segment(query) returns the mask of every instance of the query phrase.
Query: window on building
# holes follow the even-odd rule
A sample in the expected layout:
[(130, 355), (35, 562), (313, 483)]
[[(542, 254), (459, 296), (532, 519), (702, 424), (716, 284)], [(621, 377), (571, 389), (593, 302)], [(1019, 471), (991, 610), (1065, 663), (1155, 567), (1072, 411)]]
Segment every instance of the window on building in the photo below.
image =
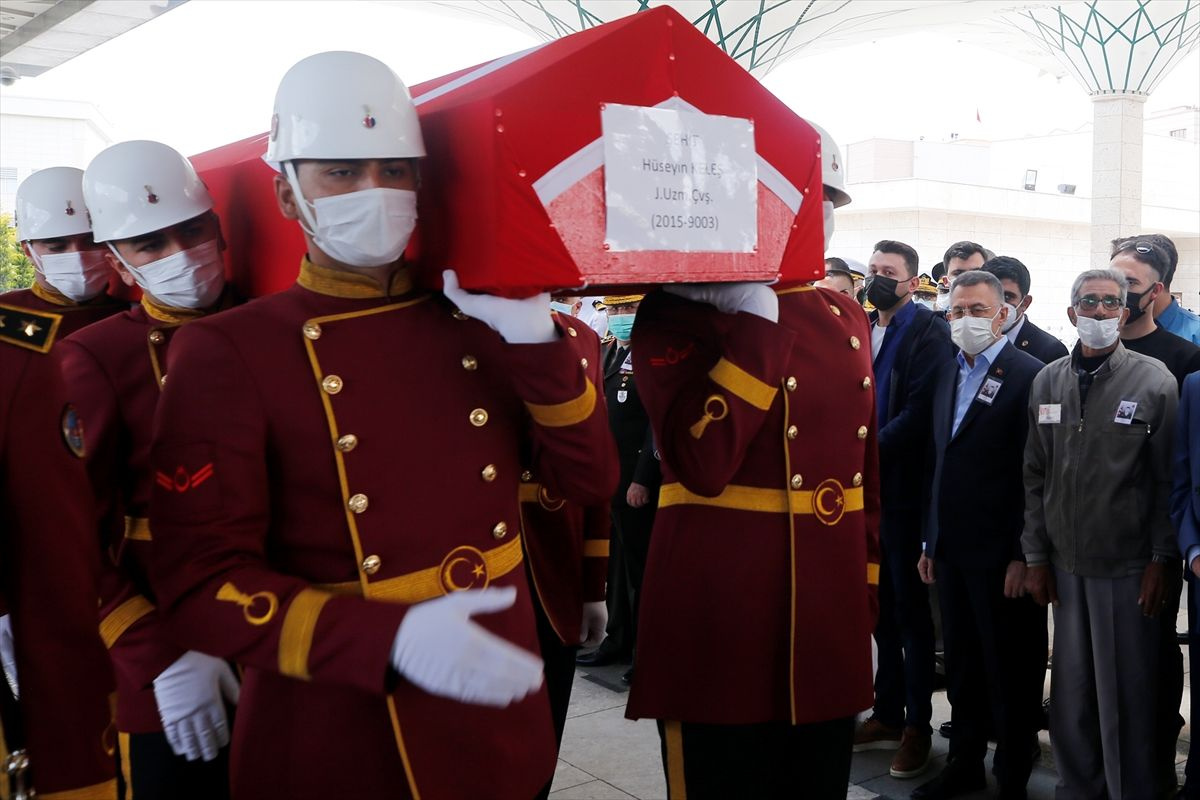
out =
[(18, 186), (17, 175), (17, 169), (14, 167), (0, 167), (0, 194), (15, 194)]
[(1175, 138), (1182, 139), (1186, 139), (1187, 130), (1185, 127), (1180, 129), (1176, 129), (1169, 132), (1170, 137)]

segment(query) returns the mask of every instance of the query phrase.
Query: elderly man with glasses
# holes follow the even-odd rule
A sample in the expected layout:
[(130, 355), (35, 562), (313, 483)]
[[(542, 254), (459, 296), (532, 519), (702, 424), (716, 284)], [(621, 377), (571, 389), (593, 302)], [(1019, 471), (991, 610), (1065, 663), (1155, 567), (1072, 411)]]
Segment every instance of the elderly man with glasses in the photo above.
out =
[(1051, 739), (1060, 778), (1057, 798), (1148, 798), (1162, 796), (1155, 784), (1154, 757), (1159, 626), (1155, 618), (1165, 604), (1165, 565), (1178, 558), (1176, 535), (1168, 514), (1172, 439), (1178, 402), (1176, 380), (1161, 362), (1126, 349), (1119, 339), (1127, 316), (1127, 277), (1116, 269), (1083, 271), (1074, 281), (1068, 315), (1081, 337), (1071, 356), (1046, 366), (1034, 380), (1029, 401), (1029, 429), (1025, 453), (1025, 526), (1021, 542), (1027, 564), (1026, 588), (1039, 604), (1054, 603), (1054, 658), (1052, 669)]

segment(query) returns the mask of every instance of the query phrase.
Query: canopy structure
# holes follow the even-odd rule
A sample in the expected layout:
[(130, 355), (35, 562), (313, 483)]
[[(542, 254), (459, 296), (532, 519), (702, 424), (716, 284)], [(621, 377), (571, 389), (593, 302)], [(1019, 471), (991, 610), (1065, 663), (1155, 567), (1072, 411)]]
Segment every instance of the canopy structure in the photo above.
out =
[(132, 29), (182, 4), (185, 0), (162, 0), (139, 2), (124, 0), (6, 0), (0, 7), (0, 76), (6, 85), (21, 77), (34, 77)]

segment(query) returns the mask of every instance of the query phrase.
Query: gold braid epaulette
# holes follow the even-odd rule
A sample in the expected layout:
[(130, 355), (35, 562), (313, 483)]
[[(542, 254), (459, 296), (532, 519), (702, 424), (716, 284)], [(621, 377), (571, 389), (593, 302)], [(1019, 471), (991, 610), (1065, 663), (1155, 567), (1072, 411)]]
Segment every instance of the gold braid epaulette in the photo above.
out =
[(19, 307), (0, 304), (0, 341), (8, 344), (42, 353), (48, 352), (54, 343), (62, 318), (61, 314), (32, 310)]

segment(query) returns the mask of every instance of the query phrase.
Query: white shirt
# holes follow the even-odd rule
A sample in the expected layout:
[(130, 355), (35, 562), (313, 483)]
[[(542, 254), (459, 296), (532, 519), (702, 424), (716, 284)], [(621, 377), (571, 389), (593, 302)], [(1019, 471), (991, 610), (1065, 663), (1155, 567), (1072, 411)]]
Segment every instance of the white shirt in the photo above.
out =
[(877, 358), (888, 329), (887, 327), (881, 327), (877, 322), (872, 326), (871, 333), (871, 337), (872, 357), (873, 361)]
[(1015, 345), (1017, 345), (1020, 331), (1023, 327), (1026, 317), (1023, 313), (1018, 322), (1010, 329), (1005, 334), (1009, 341)]

